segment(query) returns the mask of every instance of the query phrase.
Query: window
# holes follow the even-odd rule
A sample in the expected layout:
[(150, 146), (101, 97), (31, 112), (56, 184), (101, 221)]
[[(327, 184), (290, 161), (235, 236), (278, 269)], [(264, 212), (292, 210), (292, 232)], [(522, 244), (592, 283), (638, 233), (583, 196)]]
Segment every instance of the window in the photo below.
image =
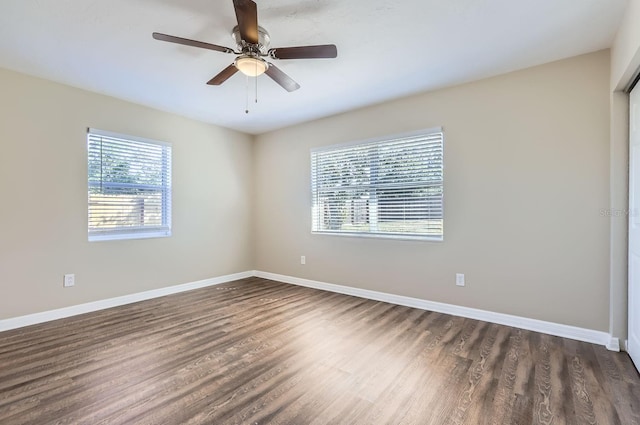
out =
[(443, 234), (443, 135), (441, 128), (385, 140), (320, 148), (311, 150), (312, 216), (312, 232), (323, 233), (442, 240)]
[(88, 229), (89, 241), (171, 236), (171, 146), (166, 143), (125, 136), (93, 129), (88, 129)]

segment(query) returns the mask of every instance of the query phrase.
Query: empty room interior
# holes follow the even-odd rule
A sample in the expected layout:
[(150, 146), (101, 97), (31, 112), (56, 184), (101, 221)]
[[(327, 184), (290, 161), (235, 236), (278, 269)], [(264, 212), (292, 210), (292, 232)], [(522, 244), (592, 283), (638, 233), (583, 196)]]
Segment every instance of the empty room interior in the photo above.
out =
[(0, 12), (0, 424), (494, 424), (640, 425), (640, 99), (640, 0), (352, 0), (68, 0), (64, 1), (2, 0)]

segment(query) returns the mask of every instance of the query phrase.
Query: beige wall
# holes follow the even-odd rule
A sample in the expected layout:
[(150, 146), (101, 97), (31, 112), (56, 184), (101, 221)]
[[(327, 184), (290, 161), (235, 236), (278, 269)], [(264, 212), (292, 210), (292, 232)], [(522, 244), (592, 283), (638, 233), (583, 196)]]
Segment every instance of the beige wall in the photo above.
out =
[[(609, 207), (609, 51), (602, 51), (485, 80), (394, 101), (258, 136), (254, 154), (255, 216), (255, 267), (259, 270), (482, 309), (606, 331), (609, 324), (609, 220), (600, 213)], [(309, 148), (443, 125), (445, 136), (445, 235), (442, 243), (312, 235), (310, 231)], [(467, 287), (455, 287), (454, 273), (466, 273)], [(300, 265), (299, 255), (306, 255), (307, 265)]]
[[(609, 197), (609, 160), (615, 164), (609, 130), (609, 69), (608, 50), (472, 83), (402, 99), (258, 136), (254, 145), (253, 137), (95, 94), (0, 69), (0, 192), (3, 196), (0, 218), (5, 225), (0, 238), (0, 319), (254, 269), (602, 330), (609, 329), (609, 220), (600, 213), (614, 204)], [(445, 240), (441, 243), (310, 235), (309, 148), (436, 126), (445, 127)], [(86, 127), (91, 127), (173, 142), (173, 234), (172, 238), (88, 243), (86, 231)], [(63, 273), (76, 273), (76, 288), (62, 288)], [(467, 287), (459, 288), (454, 285), (454, 273), (466, 273)], [(307, 266), (299, 265), (299, 255), (307, 255)]]
[[(251, 247), (252, 137), (114, 99), (0, 69), (0, 224), (0, 319), (53, 309), (252, 269)], [(87, 184), (86, 127), (91, 127), (165, 141), (173, 143), (173, 236), (169, 238), (88, 243), (87, 238)], [(76, 287), (62, 288), (63, 273), (76, 273)]]

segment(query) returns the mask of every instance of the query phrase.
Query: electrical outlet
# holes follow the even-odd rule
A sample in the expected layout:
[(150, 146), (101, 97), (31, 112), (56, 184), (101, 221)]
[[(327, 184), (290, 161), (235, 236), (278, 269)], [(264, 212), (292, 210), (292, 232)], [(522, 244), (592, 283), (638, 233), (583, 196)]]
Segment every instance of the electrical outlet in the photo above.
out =
[(456, 273), (456, 285), (459, 286), (465, 286), (465, 278), (464, 274), (460, 273)]
[(66, 287), (71, 287), (75, 285), (75, 275), (73, 274), (66, 274), (64, 275), (63, 286)]
[(306, 258), (304, 255), (300, 257), (300, 263), (301, 265), (305, 265), (306, 263)]

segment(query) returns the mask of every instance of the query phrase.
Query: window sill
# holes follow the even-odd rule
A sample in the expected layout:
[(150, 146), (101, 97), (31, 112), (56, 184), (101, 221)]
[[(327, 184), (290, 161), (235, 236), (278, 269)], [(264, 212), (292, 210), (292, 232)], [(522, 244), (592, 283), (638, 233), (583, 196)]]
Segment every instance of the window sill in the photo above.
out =
[(88, 235), (88, 241), (91, 242), (107, 241), (141, 239), (158, 238), (171, 237), (171, 231), (159, 231), (157, 232), (126, 233), (100, 234)]
[(377, 239), (398, 240), (405, 240), (429, 242), (443, 242), (443, 236), (431, 236), (411, 235), (389, 234), (366, 233), (346, 232), (311, 231), (311, 233), (315, 235), (341, 236), (344, 237), (367, 238)]

